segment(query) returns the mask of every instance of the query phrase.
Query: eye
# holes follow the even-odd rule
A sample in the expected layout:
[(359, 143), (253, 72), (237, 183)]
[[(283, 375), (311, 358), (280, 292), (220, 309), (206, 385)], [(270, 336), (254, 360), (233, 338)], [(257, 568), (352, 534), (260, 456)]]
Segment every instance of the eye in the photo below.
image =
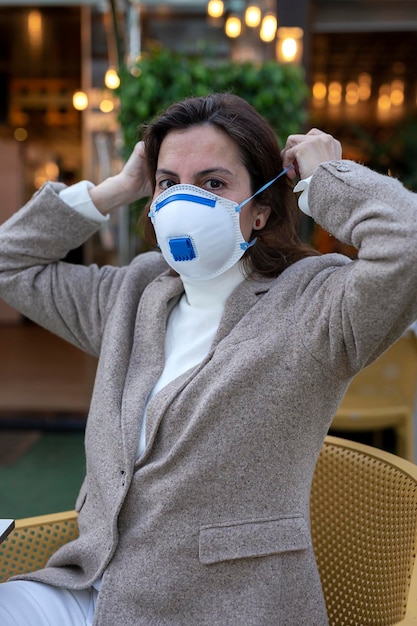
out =
[(206, 181), (207, 182), (203, 185), (209, 190), (214, 191), (222, 189), (224, 186), (224, 184), (221, 180), (212, 178)]
[(158, 189), (163, 190), (167, 189), (172, 186), (178, 184), (175, 180), (166, 178), (168, 179), (163, 179), (157, 182)]

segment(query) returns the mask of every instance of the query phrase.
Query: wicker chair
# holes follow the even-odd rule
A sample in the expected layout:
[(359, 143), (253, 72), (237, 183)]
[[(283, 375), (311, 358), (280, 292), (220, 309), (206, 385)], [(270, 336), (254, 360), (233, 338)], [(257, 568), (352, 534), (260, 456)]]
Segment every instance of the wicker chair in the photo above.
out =
[(313, 480), (311, 496), (311, 521), (313, 542), (331, 626), (366, 626), (417, 625), (417, 567), (415, 563), (417, 546), (417, 466), (397, 456), (366, 445), (333, 437), (327, 437), (319, 458)]
[(382, 447), (379, 440), (382, 430), (390, 428), (396, 432), (396, 453), (412, 462), (417, 462), (416, 452), (414, 448), (414, 418), (417, 383), (417, 338), (414, 332), (408, 331), (380, 357), (373, 363), (358, 373), (352, 381), (331, 425), (331, 433), (337, 436), (343, 436), (347, 433), (369, 431), (373, 433), (372, 445)]
[(43, 567), (51, 555), (62, 545), (76, 538), (78, 534), (77, 515), (75, 511), (64, 512), (16, 520), (14, 529), (0, 546), (0, 582), (7, 580), (10, 576), (35, 570)]
[[(311, 497), (311, 520), (313, 541), (331, 626), (417, 626), (417, 569), (415, 565), (417, 545), (417, 466), (399, 457), (365, 445), (333, 437), (327, 437), (319, 458), (313, 481)], [(0, 579), (5, 580), (10, 575), (43, 567), (48, 557), (62, 544), (77, 537), (77, 518), (74, 510), (65, 513), (38, 517), (17, 521), (16, 528), (0, 547)]]

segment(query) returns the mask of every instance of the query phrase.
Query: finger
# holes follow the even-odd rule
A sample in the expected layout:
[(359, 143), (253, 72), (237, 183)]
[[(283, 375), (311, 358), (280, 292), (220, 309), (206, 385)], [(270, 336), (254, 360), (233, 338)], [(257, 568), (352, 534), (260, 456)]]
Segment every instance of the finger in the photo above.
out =
[(288, 171), (286, 175), (291, 180), (299, 176), (299, 168), (297, 160), (293, 151), (289, 150), (284, 153), (282, 157), (282, 163), (284, 169), (292, 165), (292, 166)]
[(140, 141), (135, 144), (134, 151), (137, 156), (144, 158), (145, 156), (145, 146), (143, 141)]
[(287, 139), (285, 144), (284, 149), (285, 150), (301, 143), (306, 140), (306, 135), (304, 134), (291, 134), (293, 135), (289, 135)]
[(292, 180), (297, 177), (299, 177), (299, 170), (297, 160), (294, 160), (292, 163), (292, 167), (290, 168), (286, 174), (289, 179)]
[(323, 131), (314, 127), (308, 131), (307, 135), (325, 135), (328, 134)]

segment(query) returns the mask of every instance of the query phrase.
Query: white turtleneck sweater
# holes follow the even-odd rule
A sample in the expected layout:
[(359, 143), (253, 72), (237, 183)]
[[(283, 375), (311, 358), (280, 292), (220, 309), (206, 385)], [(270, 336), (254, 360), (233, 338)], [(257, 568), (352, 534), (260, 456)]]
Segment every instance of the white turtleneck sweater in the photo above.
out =
[[(225, 302), (234, 289), (244, 278), (238, 263), (221, 275), (213, 279), (202, 281), (193, 281), (182, 276), (185, 292), (170, 314), (167, 323), (165, 346), (165, 364), (162, 373), (149, 396), (148, 401), (160, 390), (177, 377), (203, 360), (210, 348), (219, 324), (223, 311)], [(142, 421), (138, 449), (138, 457), (142, 454), (145, 448), (146, 410)]]

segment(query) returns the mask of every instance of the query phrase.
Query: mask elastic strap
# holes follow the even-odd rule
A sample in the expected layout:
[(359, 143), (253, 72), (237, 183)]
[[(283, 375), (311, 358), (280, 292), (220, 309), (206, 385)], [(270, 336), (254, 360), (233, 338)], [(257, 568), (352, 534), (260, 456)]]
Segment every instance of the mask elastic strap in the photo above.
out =
[(245, 241), (245, 242), (240, 243), (240, 248), (245, 251), (256, 243), (257, 239), (256, 236), (252, 241), (248, 242)]
[(293, 163), (280, 172), (275, 178), (268, 182), (264, 185), (252, 195), (236, 207), (236, 212), (240, 212), (243, 207), (255, 197), (264, 191), (277, 181), (281, 177), (287, 173), (293, 166)]

